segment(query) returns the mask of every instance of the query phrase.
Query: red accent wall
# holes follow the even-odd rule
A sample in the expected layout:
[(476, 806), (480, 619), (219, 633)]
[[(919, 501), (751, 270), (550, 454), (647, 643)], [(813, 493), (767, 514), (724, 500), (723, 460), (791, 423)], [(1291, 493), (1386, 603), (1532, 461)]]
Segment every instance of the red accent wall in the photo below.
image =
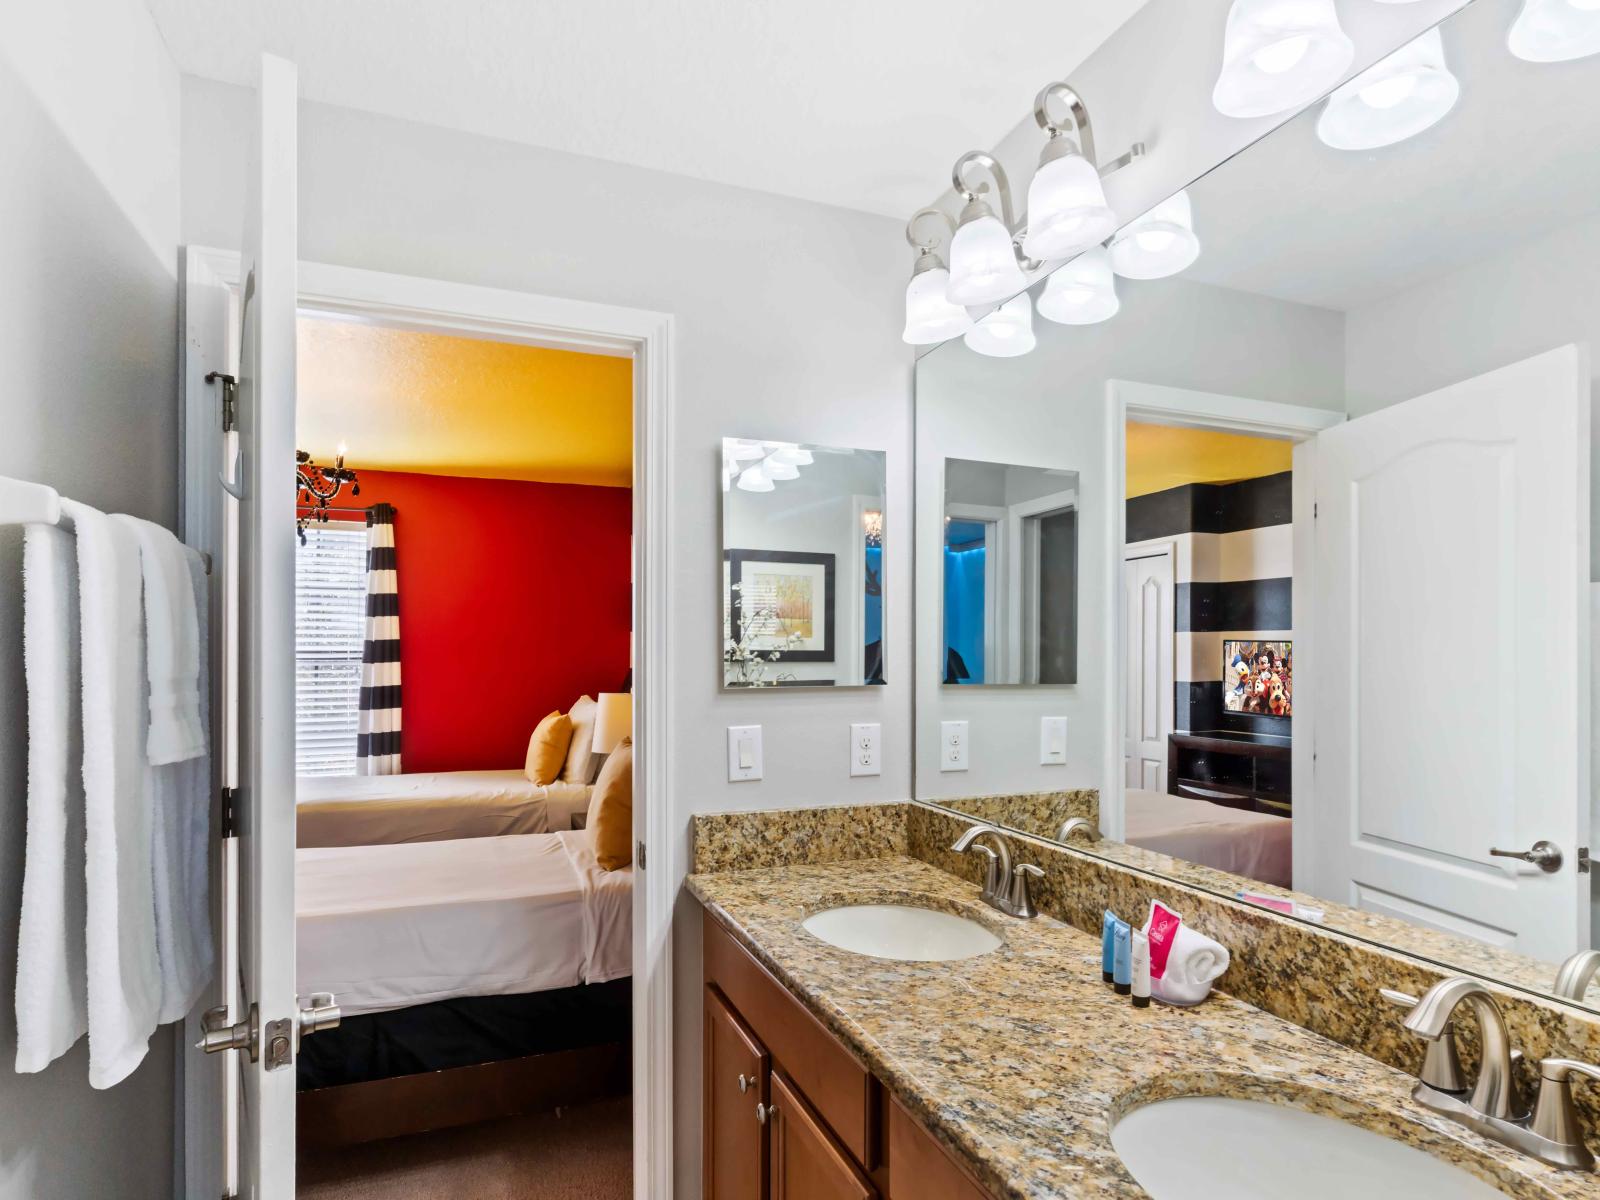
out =
[(566, 711), (580, 694), (619, 690), (628, 671), (631, 594), (631, 489), (360, 470), (361, 505), (389, 502), (397, 509), (395, 525), (401, 618), (403, 769), (408, 772), (522, 768), (533, 726), (552, 709)]

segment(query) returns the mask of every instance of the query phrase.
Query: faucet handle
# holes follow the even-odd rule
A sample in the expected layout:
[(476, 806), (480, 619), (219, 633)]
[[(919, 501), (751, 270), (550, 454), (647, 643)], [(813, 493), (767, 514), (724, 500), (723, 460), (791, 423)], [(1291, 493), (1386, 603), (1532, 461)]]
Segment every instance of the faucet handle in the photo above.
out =
[(1010, 892), (1010, 914), (1022, 918), (1032, 918), (1037, 916), (1037, 910), (1032, 900), (1028, 881), (1029, 877), (1042, 878), (1044, 874), (1043, 870), (1036, 865), (1029, 863), (1019, 863), (1013, 868)]
[(1585, 1143), (1582, 1125), (1572, 1100), (1570, 1082), (1574, 1074), (1600, 1082), (1600, 1067), (1577, 1060), (1552, 1057), (1540, 1062), (1540, 1083), (1535, 1110), (1530, 1126), (1533, 1133), (1556, 1145), (1564, 1163), (1583, 1169), (1591, 1168), (1595, 1162)]
[[(1427, 1042), (1424, 1060), (1418, 1077), (1421, 1083), (1438, 1091), (1452, 1093), (1465, 1093), (1467, 1089), (1454, 1034), (1453, 1022), (1447, 1022), (1443, 1035), (1436, 1040)], [(1418, 998), (1407, 993), (1387, 988), (1379, 988), (1382, 999), (1398, 1007), (1409, 1010), (1417, 1006)]]
[(999, 858), (995, 851), (986, 845), (974, 844), (968, 848), (979, 851), (986, 855), (986, 873), (983, 894), (984, 898), (996, 898), (1000, 896), (1003, 883), (999, 876)]

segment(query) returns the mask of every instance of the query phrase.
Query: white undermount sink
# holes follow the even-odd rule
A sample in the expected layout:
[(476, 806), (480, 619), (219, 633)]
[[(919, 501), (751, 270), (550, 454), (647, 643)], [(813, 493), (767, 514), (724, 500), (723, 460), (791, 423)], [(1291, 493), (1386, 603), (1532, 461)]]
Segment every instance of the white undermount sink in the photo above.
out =
[(902, 904), (860, 904), (832, 908), (812, 915), (801, 922), (804, 929), (825, 943), (860, 955), (904, 961), (952, 961), (984, 954), (1001, 946), (1001, 939), (980, 923), (955, 914)]
[(1504, 1200), (1504, 1194), (1475, 1176), (1415, 1148), (1346, 1122), (1286, 1106), (1220, 1097), (1184, 1097), (1155, 1102), (1128, 1112), (1113, 1128), (1110, 1140), (1130, 1172), (1154, 1200), (1284, 1200), (1351, 1200)]

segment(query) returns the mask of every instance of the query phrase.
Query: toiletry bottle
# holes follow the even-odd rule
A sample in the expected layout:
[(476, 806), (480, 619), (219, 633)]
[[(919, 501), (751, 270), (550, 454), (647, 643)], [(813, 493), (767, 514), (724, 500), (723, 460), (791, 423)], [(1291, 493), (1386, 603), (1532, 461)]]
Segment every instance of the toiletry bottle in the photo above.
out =
[(1129, 996), (1131, 989), (1131, 928), (1127, 922), (1117, 919), (1114, 930), (1114, 948), (1113, 981), (1115, 994)]
[(1102, 943), (1102, 975), (1104, 983), (1112, 983), (1114, 971), (1114, 931), (1118, 918), (1109, 910), (1105, 910), (1103, 916)]
[(1134, 1007), (1141, 1008), (1148, 1007), (1150, 1003), (1151, 988), (1150, 965), (1150, 947), (1148, 935), (1135, 929), (1131, 934), (1131, 1002)]

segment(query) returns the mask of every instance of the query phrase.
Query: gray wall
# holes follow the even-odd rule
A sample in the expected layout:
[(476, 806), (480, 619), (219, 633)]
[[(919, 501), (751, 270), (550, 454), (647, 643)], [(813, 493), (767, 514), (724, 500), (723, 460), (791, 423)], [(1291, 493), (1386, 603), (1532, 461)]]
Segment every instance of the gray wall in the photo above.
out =
[[(0, 474), (42, 481), (94, 506), (172, 523), (176, 515), (176, 278), (178, 75), (138, 0), (68, 0), (9, 8), (0, 60), (0, 327), (6, 331), (0, 362)], [(21, 644), (20, 533), (0, 529), (0, 1200), (171, 1196), (174, 1154), (172, 1030), (159, 1031), (146, 1061), (129, 1080), (106, 1092), (89, 1089), (85, 1042), (39, 1075), (15, 1075), (14, 974), (25, 826), (26, 730)]]
[[(652, 869), (685, 870), (691, 812), (901, 799), (910, 794), (910, 686), (903, 650), (889, 660), (889, 686), (809, 694), (720, 692), (720, 439), (725, 435), (887, 450), (887, 529), (909, 529), (909, 352), (898, 339), (908, 258), (897, 221), (323, 105), (305, 104), (300, 111), (300, 257), (311, 260), (670, 312), (676, 317), (675, 505), (672, 653), (676, 846), (652, 848)], [(187, 244), (236, 246), (241, 223), (247, 92), (226, 85), (184, 80), (182, 240)], [(683, 1196), (699, 1192), (699, 906), (680, 902), (676, 933), (678, 1178)], [(726, 783), (725, 725), (764, 726), (765, 780), (735, 785)], [(909, 556), (893, 556), (886, 563), (888, 645), (910, 645)], [(848, 778), (848, 725), (854, 721), (883, 724), (883, 776)]]
[[(1121, 380), (1343, 410), (1343, 319), (1340, 313), (1176, 278), (1147, 282), (1118, 280), (1122, 308), (1116, 317), (1099, 325), (1067, 328), (1035, 317), (1038, 346), (1030, 355), (1011, 359), (984, 358), (955, 341), (918, 360), (916, 375), (918, 590), (916, 795), (921, 799), (1101, 786), (1105, 689), (1112, 679), (1102, 639), (1108, 506), (1125, 502), (1106, 493), (1106, 383)], [(942, 470), (946, 456), (1078, 471), (1080, 500), (1078, 563), (1078, 684), (1060, 689), (942, 687)], [(939, 771), (939, 722), (969, 720), (969, 770)], [(1039, 720), (1046, 715), (1068, 717), (1066, 765), (1039, 765)]]

